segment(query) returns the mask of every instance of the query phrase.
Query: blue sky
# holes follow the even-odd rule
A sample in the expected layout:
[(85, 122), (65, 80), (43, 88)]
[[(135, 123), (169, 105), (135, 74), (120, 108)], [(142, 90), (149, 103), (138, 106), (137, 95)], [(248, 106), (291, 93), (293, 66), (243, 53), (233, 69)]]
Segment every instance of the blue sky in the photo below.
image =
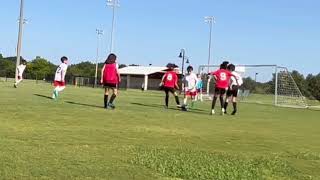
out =
[[(203, 0), (199, 1), (185, 0), (164, 0), (160, 1), (150, 0), (121, 0), (121, 6), (117, 13), (116, 39), (115, 50), (119, 57), (120, 63), (146, 65), (151, 63), (155, 65), (164, 65), (169, 62), (179, 63), (180, 61), (177, 57), (181, 48), (185, 48), (190, 59), (192, 65), (206, 64), (208, 55), (208, 43), (209, 27), (204, 22), (204, 16), (212, 15), (216, 17), (216, 23), (213, 30), (213, 63), (220, 63), (223, 56), (238, 64), (276, 64), (299, 70), (305, 74), (310, 73), (319, 73), (320, 31), (320, 0), (243, 0), (239, 1), (233, 0)], [(25, 0), (25, 17), (30, 22), (25, 26), (22, 56), (31, 59), (38, 55), (45, 57), (54, 63), (58, 63), (61, 55), (69, 56), (72, 62), (78, 62), (88, 60), (94, 61), (96, 54), (96, 36), (95, 31), (97, 27), (105, 30), (101, 45), (103, 60), (107, 54), (110, 42), (111, 20), (111, 9), (106, 6), (106, 0)], [(16, 47), (19, 10), (19, 0), (1, 0), (0, 13), (0, 52), (7, 56), (14, 56)]]

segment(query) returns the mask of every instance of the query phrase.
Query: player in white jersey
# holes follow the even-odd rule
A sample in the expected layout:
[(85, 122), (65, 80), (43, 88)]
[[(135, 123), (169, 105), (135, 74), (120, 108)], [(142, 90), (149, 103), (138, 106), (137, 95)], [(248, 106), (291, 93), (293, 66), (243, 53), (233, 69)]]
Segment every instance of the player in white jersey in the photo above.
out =
[(62, 62), (57, 69), (55, 74), (54, 85), (55, 88), (53, 92), (52, 98), (56, 100), (58, 98), (59, 94), (59, 92), (63, 91), (65, 88), (65, 76), (67, 71), (68, 65), (68, 58), (64, 56), (64, 57), (61, 58), (61, 62)]
[(23, 78), (23, 74), (25, 70), (27, 65), (27, 61), (26, 60), (22, 60), (21, 64), (17, 67), (18, 75), (16, 79), (16, 83), (15, 81), (14, 86), (16, 89), (18, 85), (21, 81), (22, 83)]
[(191, 109), (194, 105), (194, 103), (197, 92), (196, 86), (198, 79), (196, 74), (194, 73), (193, 72), (193, 68), (192, 66), (188, 66), (187, 69), (187, 73), (183, 80), (183, 85), (185, 93), (184, 104), (182, 107), (182, 110), (185, 111), (186, 111), (188, 106), (187, 103), (188, 99), (190, 98), (192, 102), (191, 103)]
[(224, 105), (225, 113), (227, 113), (228, 102), (229, 104), (230, 100), (233, 104), (233, 110), (232, 115), (235, 115), (237, 112), (237, 99), (239, 88), (243, 83), (243, 80), (240, 74), (238, 74), (235, 70), (235, 65), (231, 64), (229, 64), (227, 69), (231, 72), (234, 76), (231, 77), (230, 84), (227, 93), (227, 97)]

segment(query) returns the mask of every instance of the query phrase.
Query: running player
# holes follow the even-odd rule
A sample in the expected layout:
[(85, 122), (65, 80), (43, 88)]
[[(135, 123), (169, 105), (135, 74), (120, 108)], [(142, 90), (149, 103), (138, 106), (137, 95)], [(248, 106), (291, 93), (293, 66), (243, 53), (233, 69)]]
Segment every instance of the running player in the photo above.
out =
[(176, 92), (176, 89), (179, 89), (178, 82), (178, 77), (175, 71), (175, 68), (178, 67), (174, 64), (169, 63), (167, 66), (168, 70), (163, 77), (161, 83), (162, 88), (165, 92), (166, 95), (165, 100), (165, 108), (168, 108), (169, 100), (169, 92), (170, 92), (175, 96), (176, 104), (177, 102), (177, 107), (181, 107), (178, 95)]
[[(103, 84), (105, 89), (104, 98), (104, 108), (109, 109), (107, 108), (115, 109), (114, 101), (116, 98), (118, 94), (118, 87), (121, 81), (121, 77), (118, 69), (117, 60), (117, 56), (114, 54), (110, 54), (105, 62), (105, 63), (101, 71), (101, 84)], [(112, 95), (109, 101), (108, 100), (109, 93), (110, 89), (112, 91)]]
[(231, 115), (235, 115), (237, 112), (237, 99), (239, 87), (243, 84), (243, 80), (241, 76), (235, 70), (235, 65), (231, 64), (229, 64), (227, 69), (235, 76), (231, 76), (230, 83), (227, 93), (226, 101), (224, 105), (225, 113), (227, 113), (228, 102), (232, 102), (233, 104), (233, 111)]
[(196, 98), (196, 101), (200, 100), (202, 103), (203, 99), (203, 81), (200, 74), (198, 74), (197, 77), (198, 78), (197, 81), (196, 88), (197, 90), (197, 94), (195, 100)]
[(213, 75), (216, 82), (215, 86), (215, 90), (214, 97), (212, 102), (211, 115), (215, 114), (215, 108), (216, 102), (219, 96), (221, 108), (221, 115), (224, 115), (225, 110), (224, 107), (224, 97), (227, 89), (229, 85), (229, 83), (231, 76), (234, 76), (231, 72), (227, 70), (227, 65), (224, 63), (220, 65), (220, 69), (216, 71), (211, 73), (211, 75)]
[(52, 99), (57, 100), (60, 92), (62, 92), (65, 88), (65, 76), (67, 72), (68, 66), (68, 58), (64, 56), (61, 59), (61, 63), (57, 69), (55, 74), (54, 85), (55, 88), (53, 92)]
[(17, 88), (18, 84), (23, 81), (23, 74), (25, 70), (27, 65), (27, 61), (26, 60), (22, 60), (21, 64), (17, 67), (18, 75), (16, 82), (14, 84), (14, 88)]
[(185, 93), (184, 103), (182, 107), (183, 112), (184, 111), (188, 111), (187, 110), (188, 107), (187, 102), (190, 97), (191, 101), (191, 108), (193, 108), (196, 95), (197, 91), (196, 90), (197, 77), (195, 73), (193, 73), (193, 68), (192, 66), (188, 66), (187, 69), (187, 74), (184, 78), (183, 81), (183, 85)]

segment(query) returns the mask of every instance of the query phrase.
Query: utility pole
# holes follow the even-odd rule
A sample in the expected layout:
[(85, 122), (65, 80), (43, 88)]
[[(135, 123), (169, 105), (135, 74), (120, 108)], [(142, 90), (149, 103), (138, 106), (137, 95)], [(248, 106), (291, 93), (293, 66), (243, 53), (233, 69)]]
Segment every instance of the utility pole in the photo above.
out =
[(96, 58), (96, 62), (95, 77), (95, 87), (97, 87), (97, 83), (98, 71), (99, 55), (100, 38), (103, 34), (103, 30), (97, 29), (96, 28), (97, 39), (97, 43)]
[(16, 64), (15, 77), (15, 81), (17, 81), (18, 75), (18, 69), (17, 69), (20, 64), (21, 51), (22, 45), (23, 28), (24, 22), (25, 24), (24, 15), (24, 0), (21, 0), (20, 5), (20, 9), (19, 26), (18, 42), (17, 45), (17, 57)]
[(205, 16), (205, 21), (208, 25), (209, 24), (210, 29), (209, 40), (209, 45), (208, 49), (209, 47), (208, 54), (208, 67), (207, 71), (209, 71), (206, 73), (209, 73), (210, 69), (209, 67), (211, 62), (211, 54), (212, 38), (212, 33), (213, 25), (215, 22), (215, 18), (212, 16), (207, 16), (206, 18)]
[(111, 7), (113, 12), (112, 19), (112, 25), (111, 36), (110, 53), (113, 53), (114, 51), (114, 42), (115, 26), (115, 20), (116, 8), (120, 7), (120, 0), (107, 0), (107, 6)]

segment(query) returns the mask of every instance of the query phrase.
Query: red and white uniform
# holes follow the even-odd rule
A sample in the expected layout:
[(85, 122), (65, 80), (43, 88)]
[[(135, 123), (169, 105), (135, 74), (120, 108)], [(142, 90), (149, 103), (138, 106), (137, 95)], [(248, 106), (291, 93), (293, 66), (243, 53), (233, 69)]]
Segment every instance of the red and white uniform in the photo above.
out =
[(216, 71), (211, 73), (214, 77), (215, 75), (216, 81), (216, 88), (227, 89), (229, 86), (230, 79), (233, 75), (234, 76), (230, 71), (224, 69), (220, 69)]
[(176, 73), (173, 71), (169, 71), (167, 72), (166, 72), (163, 78), (163, 86), (169, 88), (175, 88), (176, 85), (178, 81), (178, 77)]
[(103, 83), (106, 84), (119, 84), (120, 81), (119, 78), (118, 65), (116, 64), (105, 64), (103, 76)]
[(196, 86), (198, 79), (195, 73), (190, 73), (192, 74), (187, 74), (184, 79), (185, 91), (187, 96), (196, 96), (197, 90), (196, 91)]
[(231, 77), (230, 86), (231, 90), (233, 86), (241, 86), (243, 84), (243, 80), (240, 74), (234, 71), (232, 73), (234, 76)]
[(65, 86), (65, 77), (68, 67), (68, 65), (64, 63), (60, 64), (56, 71), (55, 75), (54, 84), (55, 87), (60, 86)]
[(24, 71), (25, 71), (26, 67), (26, 65), (21, 64), (17, 67), (18, 73), (18, 78), (19, 80), (22, 79)]

